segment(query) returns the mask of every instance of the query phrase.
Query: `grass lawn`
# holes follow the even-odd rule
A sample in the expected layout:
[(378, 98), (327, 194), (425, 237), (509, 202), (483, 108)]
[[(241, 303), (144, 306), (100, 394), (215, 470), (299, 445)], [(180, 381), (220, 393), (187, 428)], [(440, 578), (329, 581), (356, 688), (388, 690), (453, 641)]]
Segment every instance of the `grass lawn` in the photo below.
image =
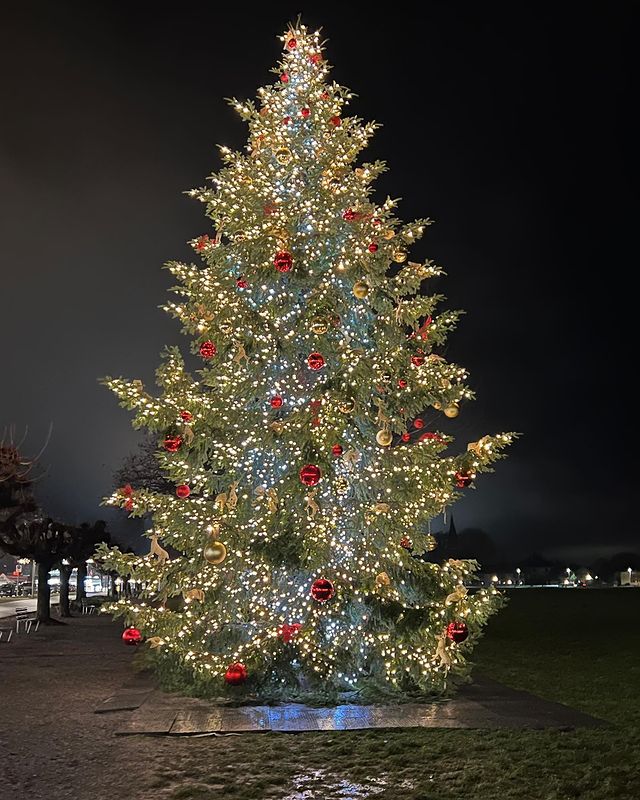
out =
[(586, 800), (639, 800), (640, 788), (640, 590), (523, 590), (511, 592), (509, 606), (490, 622), (487, 633), (476, 652), (477, 669), (505, 683), (575, 707), (610, 721), (611, 727), (599, 730), (555, 731), (479, 731), (418, 729), (284, 735), (270, 733), (184, 742), (178, 758), (171, 758), (172, 740), (165, 740), (167, 758), (154, 777), (154, 788), (162, 798), (258, 800), (348, 800), (367, 797), (403, 800), (563, 800), (577, 797)]

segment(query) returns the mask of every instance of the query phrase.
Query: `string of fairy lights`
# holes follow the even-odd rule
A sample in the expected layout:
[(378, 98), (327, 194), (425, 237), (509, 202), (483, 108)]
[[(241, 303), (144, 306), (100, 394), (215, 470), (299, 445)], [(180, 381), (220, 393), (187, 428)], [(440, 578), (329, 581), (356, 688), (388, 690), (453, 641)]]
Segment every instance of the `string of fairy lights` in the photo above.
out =
[[(104, 549), (105, 563), (146, 586), (139, 600), (122, 599), (110, 606), (142, 631), (157, 654), (197, 673), (236, 684), (250, 677), (286, 682), (278, 667), (284, 654), (293, 669), (316, 674), (327, 686), (356, 687), (374, 675), (383, 683), (398, 687), (409, 677), (424, 689), (442, 686), (450, 671), (465, 664), (463, 633), (477, 630), (496, 606), (495, 589), (468, 594), (463, 586), (473, 573), (471, 561), (425, 562), (412, 556), (434, 546), (427, 527), (481, 471), (486, 471), (512, 438), (509, 433), (485, 437), (460, 455), (445, 455), (453, 439), (443, 432), (421, 431), (423, 410), (429, 406), (452, 418), (472, 395), (465, 370), (434, 353), (457, 323), (458, 312), (434, 313), (441, 296), (419, 294), (422, 282), (443, 273), (436, 264), (410, 262), (409, 247), (422, 236), (430, 220), (403, 225), (395, 219), (396, 201), (372, 202), (373, 181), (385, 170), (385, 163), (354, 164), (378, 126), (342, 114), (353, 94), (327, 79), (329, 70), (319, 33), (298, 25), (283, 34), (284, 57), (276, 69), (277, 82), (258, 91), (258, 103), (231, 101), (250, 129), (246, 153), (220, 148), (224, 166), (207, 187), (192, 191), (214, 223), (215, 234), (198, 237), (190, 243), (205, 265), (167, 264), (178, 284), (165, 310), (179, 320), (204, 364), (196, 377), (188, 373), (178, 348), (169, 348), (158, 372), (159, 398), (149, 395), (140, 381), (106, 380), (125, 407), (135, 411), (134, 423), (161, 436), (161, 465), (177, 486), (176, 497), (123, 486), (107, 501), (137, 515), (152, 514), (152, 552), (145, 557)], [(179, 555), (172, 557), (158, 543), (170, 544)], [(185, 599), (182, 608), (168, 602), (178, 595)], [(417, 622), (403, 627), (408, 614)]]

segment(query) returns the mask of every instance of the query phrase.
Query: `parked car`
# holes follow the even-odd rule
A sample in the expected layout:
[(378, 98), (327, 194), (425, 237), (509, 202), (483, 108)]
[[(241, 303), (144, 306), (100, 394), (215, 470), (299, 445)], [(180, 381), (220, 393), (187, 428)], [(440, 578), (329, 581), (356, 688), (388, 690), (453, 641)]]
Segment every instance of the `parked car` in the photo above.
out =
[(0, 596), (15, 596), (17, 593), (16, 586), (12, 583), (6, 583), (0, 584)]

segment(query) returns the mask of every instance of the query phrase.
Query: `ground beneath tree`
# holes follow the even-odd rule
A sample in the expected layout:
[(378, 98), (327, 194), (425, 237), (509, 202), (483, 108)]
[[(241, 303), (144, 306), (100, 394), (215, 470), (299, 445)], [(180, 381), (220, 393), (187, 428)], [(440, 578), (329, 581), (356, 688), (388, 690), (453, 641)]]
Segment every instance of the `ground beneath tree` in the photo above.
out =
[(117, 736), (132, 712), (92, 713), (106, 696), (137, 680), (131, 666), (132, 652), (120, 643), (121, 627), (104, 617), (82, 617), (0, 645), (0, 796), (18, 800), (181, 800), (357, 800), (370, 797), (382, 800), (460, 800), (463, 796), (483, 800), (569, 800), (637, 800), (640, 777), (640, 667), (640, 638), (637, 627), (640, 592), (515, 593), (510, 606), (491, 623), (487, 639), (478, 650), (484, 671), (519, 688), (529, 689), (612, 721), (609, 728), (571, 731), (492, 731), (405, 729), (284, 734), (269, 733), (207, 738)]

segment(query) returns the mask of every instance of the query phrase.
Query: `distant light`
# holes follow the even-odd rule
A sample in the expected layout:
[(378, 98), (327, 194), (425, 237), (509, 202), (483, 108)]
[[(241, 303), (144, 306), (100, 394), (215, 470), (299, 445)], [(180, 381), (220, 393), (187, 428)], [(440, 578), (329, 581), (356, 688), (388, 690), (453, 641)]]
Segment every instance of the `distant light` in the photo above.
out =
[(520, 568), (516, 568), (516, 571), (519, 576), (521, 574), (521, 570)]
[(491, 580), (494, 582), (498, 582), (498, 576), (494, 575)]
[(593, 577), (589, 574), (591, 573), (587, 573), (585, 577), (585, 580), (590, 581), (594, 580), (593, 579)]
[(512, 583), (513, 583), (511, 579), (508, 579), (507, 581), (507, 585), (512, 585)]

